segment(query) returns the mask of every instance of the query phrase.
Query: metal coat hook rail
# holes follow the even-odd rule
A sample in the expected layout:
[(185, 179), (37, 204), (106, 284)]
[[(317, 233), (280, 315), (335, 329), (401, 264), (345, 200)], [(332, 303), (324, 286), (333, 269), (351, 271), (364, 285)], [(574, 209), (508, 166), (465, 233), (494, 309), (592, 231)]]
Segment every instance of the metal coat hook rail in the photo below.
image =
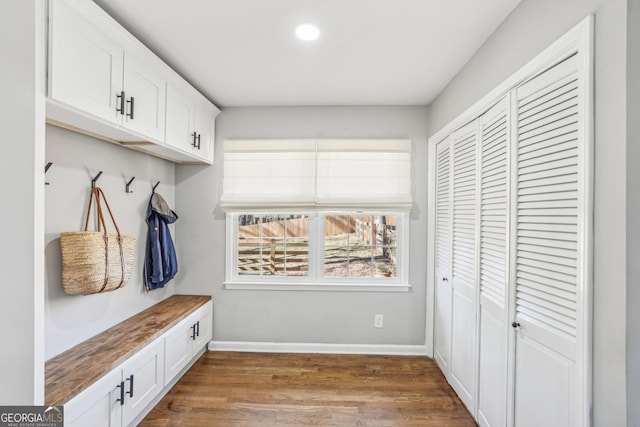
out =
[(99, 179), (103, 172), (101, 171), (92, 179), (91, 184), (91, 188), (95, 188), (97, 180)]
[(130, 186), (135, 179), (135, 177), (134, 175), (126, 184), (126, 193), (133, 193), (133, 191), (130, 191)]

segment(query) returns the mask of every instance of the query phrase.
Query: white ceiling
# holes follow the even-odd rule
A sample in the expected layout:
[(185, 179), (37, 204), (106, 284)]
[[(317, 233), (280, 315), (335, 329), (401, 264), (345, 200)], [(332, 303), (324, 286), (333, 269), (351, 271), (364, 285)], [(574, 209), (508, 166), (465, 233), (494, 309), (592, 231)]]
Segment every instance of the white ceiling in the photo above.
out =
[[(94, 0), (170, 65), (219, 106), (379, 105), (426, 105), (431, 103), (517, 4), (521, 0)], [(314, 42), (304, 42), (294, 37), (295, 26), (307, 21), (320, 27), (320, 38)]]

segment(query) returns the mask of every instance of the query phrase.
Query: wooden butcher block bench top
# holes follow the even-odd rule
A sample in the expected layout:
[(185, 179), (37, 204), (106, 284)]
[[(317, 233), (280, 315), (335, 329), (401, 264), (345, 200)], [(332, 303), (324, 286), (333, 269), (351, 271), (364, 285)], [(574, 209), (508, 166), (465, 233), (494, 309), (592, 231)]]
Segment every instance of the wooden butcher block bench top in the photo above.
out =
[(50, 406), (63, 405), (89, 386), (111, 371), (186, 317), (211, 300), (211, 296), (174, 295), (60, 354), (45, 363), (45, 404)]

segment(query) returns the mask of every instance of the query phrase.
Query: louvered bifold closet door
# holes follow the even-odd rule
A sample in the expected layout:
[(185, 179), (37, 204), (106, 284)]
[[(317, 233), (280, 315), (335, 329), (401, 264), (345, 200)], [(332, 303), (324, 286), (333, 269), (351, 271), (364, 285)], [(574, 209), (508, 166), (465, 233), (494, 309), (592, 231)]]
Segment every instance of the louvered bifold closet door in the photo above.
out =
[(478, 406), (477, 419), (480, 425), (494, 427), (506, 425), (507, 380), (508, 294), (508, 221), (509, 175), (510, 103), (508, 95), (480, 117), (481, 128), (480, 157), (480, 241), (479, 254), (480, 286), (479, 311)]
[(578, 424), (580, 419), (576, 412), (580, 396), (579, 375), (576, 367), (579, 288), (578, 270), (580, 242), (583, 238), (580, 225), (585, 202), (581, 187), (584, 183), (583, 169), (584, 161), (583, 155), (584, 137), (581, 132), (581, 122), (584, 118), (584, 101), (581, 97), (577, 68), (577, 55), (574, 55), (517, 88), (517, 142), (515, 187), (516, 204), (516, 257), (515, 261), (516, 317), (514, 324), (516, 328), (515, 419), (517, 426), (562, 426)]
[(451, 283), (450, 279), (451, 267), (451, 249), (452, 245), (451, 234), (451, 160), (450, 137), (436, 145), (436, 169), (435, 232), (435, 302), (436, 306), (434, 324), (434, 358), (444, 372), (448, 374), (449, 368), (451, 338)]
[(477, 241), (477, 150), (478, 146), (477, 121), (474, 121), (452, 133), (452, 243), (452, 308), (450, 382), (462, 400), (471, 412), (475, 412), (476, 382), (476, 345)]

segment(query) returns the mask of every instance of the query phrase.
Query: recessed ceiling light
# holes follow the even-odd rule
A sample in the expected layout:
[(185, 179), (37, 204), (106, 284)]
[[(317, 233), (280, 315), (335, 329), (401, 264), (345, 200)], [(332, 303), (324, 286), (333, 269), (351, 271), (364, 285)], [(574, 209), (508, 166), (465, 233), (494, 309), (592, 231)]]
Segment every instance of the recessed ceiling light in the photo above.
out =
[(299, 25), (296, 29), (296, 34), (299, 39), (306, 41), (311, 41), (316, 40), (319, 36), (320, 32), (317, 26), (310, 24), (306, 23)]

